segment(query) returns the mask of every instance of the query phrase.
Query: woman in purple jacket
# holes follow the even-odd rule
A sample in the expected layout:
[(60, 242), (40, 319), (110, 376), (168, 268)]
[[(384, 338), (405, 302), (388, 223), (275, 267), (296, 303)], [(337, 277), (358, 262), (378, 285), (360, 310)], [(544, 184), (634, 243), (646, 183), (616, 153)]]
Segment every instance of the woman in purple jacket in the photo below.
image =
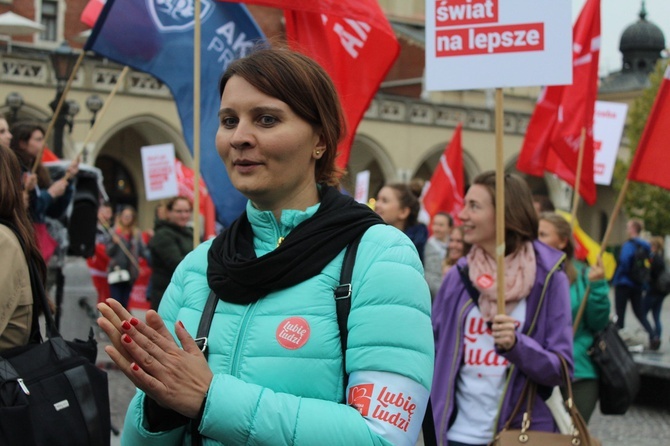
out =
[[(514, 175), (505, 175), (505, 314), (497, 314), (496, 281), (495, 172), (485, 172), (475, 178), (465, 197), (465, 206), (459, 216), (463, 223), (465, 241), (473, 245), (468, 255), (446, 274), (444, 283), (433, 304), (432, 319), (436, 346), (435, 369), (431, 398), (438, 444), (453, 446), (488, 444), (507, 422), (527, 380), (531, 380), (538, 385), (538, 392), (534, 403), (531, 430), (556, 431), (555, 423), (544, 401), (550, 394), (553, 386), (562, 383), (560, 356), (566, 359), (572, 371), (572, 340), (569, 284), (562, 267), (564, 254), (537, 241), (538, 220), (533, 205), (530, 191), (524, 180)], [(512, 428), (520, 428), (523, 409), (510, 424)]]

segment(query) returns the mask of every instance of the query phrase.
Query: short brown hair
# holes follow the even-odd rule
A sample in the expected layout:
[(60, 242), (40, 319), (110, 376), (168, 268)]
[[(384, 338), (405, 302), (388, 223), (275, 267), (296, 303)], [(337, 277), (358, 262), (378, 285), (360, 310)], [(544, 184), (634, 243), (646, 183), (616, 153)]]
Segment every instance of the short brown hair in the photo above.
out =
[(173, 208), (176, 202), (181, 201), (186, 201), (189, 205), (191, 212), (193, 209), (193, 205), (191, 201), (188, 197), (179, 195), (181, 196), (176, 196), (171, 198), (167, 201), (165, 205), (167, 209), (167, 210), (172, 211)]
[(384, 186), (392, 189), (395, 193), (402, 208), (408, 208), (410, 212), (406, 220), (405, 229), (416, 224), (417, 223), (421, 205), (417, 193), (420, 193), (420, 189), (418, 189), (409, 184), (403, 183), (392, 183)]
[[(513, 253), (520, 249), (523, 243), (535, 240), (538, 235), (538, 218), (533, 203), (531, 191), (526, 182), (516, 174), (505, 174), (504, 179), (505, 197), (505, 255)], [(496, 204), (495, 198), (496, 180), (496, 171), (486, 171), (475, 177), (472, 183), (483, 186), (489, 191), (494, 208)]]
[(324, 139), (326, 148), (323, 156), (316, 160), (315, 178), (317, 182), (332, 185), (338, 185), (342, 172), (335, 164), (338, 144), (346, 132), (344, 117), (336, 89), (329, 75), (319, 64), (309, 57), (286, 48), (265, 48), (261, 47), (245, 57), (231, 63), (223, 75), (219, 84), (219, 95), (221, 96), (228, 81), (234, 76), (239, 76), (263, 93), (283, 101), (300, 117), (313, 126), (316, 131), (321, 133)]

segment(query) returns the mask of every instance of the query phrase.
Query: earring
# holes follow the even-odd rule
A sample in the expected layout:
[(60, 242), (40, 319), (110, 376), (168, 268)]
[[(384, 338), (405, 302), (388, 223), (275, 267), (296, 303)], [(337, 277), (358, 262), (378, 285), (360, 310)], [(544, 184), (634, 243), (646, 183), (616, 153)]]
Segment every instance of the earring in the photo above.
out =
[(318, 150), (314, 153), (318, 156), (318, 154), (319, 156), (321, 152)]

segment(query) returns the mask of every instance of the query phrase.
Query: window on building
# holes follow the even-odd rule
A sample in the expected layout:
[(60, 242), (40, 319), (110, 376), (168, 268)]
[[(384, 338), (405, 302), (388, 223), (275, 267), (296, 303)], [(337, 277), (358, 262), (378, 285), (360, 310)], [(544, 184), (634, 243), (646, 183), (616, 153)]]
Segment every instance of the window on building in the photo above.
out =
[(58, 2), (57, 0), (42, 0), (41, 13), (41, 24), (45, 26), (45, 31), (42, 32), (40, 36), (41, 40), (50, 41), (57, 41), (57, 24)]

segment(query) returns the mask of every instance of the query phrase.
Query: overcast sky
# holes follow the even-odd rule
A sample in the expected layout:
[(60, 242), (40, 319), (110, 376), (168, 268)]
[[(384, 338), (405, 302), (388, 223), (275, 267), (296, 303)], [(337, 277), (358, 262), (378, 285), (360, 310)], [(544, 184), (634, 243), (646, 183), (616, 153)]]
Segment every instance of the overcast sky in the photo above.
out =
[[(601, 47), (599, 69), (601, 76), (621, 69), (622, 61), (622, 56), (619, 50), (620, 39), (623, 32), (627, 27), (638, 20), (641, 7), (642, 0), (601, 0)], [(664, 33), (666, 48), (670, 47), (670, 0), (645, 0), (647, 20), (659, 26)], [(572, 0), (573, 25), (586, 0)]]

